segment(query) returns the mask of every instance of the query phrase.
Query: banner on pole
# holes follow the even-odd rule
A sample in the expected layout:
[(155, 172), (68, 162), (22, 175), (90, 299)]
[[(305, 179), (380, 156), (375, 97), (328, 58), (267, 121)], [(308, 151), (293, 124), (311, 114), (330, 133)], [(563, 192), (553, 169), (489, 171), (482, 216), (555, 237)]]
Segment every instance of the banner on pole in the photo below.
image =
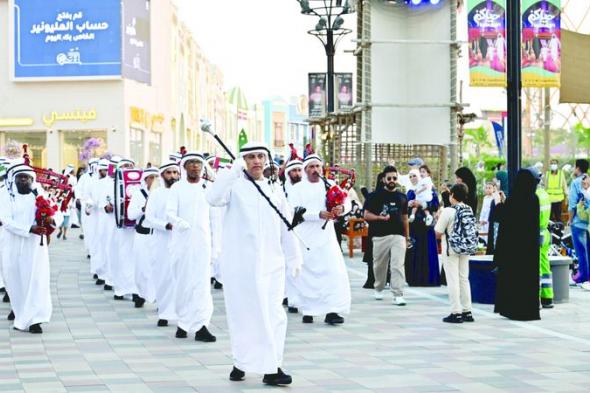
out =
[(499, 155), (501, 158), (503, 156), (504, 146), (504, 128), (501, 124), (492, 121), (492, 126), (493, 126), (496, 143), (498, 149)]
[(327, 78), (325, 73), (309, 73), (308, 77), (309, 93), (309, 117), (312, 118), (323, 117), (326, 113), (326, 84)]
[(522, 0), (522, 81), (523, 87), (560, 87), (561, 57), (560, 0)]
[(470, 86), (483, 87), (506, 87), (506, 0), (468, 0), (468, 32), (470, 75)]
[(335, 75), (336, 99), (336, 109), (339, 111), (344, 111), (352, 109), (353, 97), (352, 93), (353, 85), (353, 73), (336, 73)]

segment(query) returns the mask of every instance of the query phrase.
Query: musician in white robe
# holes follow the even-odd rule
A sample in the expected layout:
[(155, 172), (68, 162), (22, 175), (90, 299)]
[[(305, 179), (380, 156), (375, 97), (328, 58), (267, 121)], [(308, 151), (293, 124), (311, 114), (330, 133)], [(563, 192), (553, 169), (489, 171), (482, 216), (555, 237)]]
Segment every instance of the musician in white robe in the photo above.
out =
[(146, 220), (153, 229), (152, 240), (149, 246), (149, 256), (154, 280), (155, 298), (159, 320), (157, 326), (161, 327), (168, 326), (168, 322), (177, 320), (175, 305), (176, 284), (173, 267), (173, 261), (169, 251), (173, 226), (168, 218), (166, 209), (170, 194), (170, 187), (179, 180), (178, 164), (172, 160), (159, 166), (159, 173), (161, 178), (162, 186), (151, 191), (145, 211)]
[[(210, 214), (212, 238), (211, 263), (211, 278), (215, 289), (222, 289), (223, 287), (220, 268), (219, 265), (219, 257), (221, 253), (221, 243), (223, 223), (225, 212), (225, 207), (218, 207), (210, 206)], [(218, 158), (215, 156), (210, 156), (206, 160), (210, 170), (209, 174), (215, 174), (219, 169), (223, 170), (224, 165), (220, 163)]]
[[(3, 192), (5, 192), (5, 188), (6, 166), (9, 164), (7, 159), (3, 157), (0, 157), (0, 199)], [(2, 270), (2, 252), (0, 252), (0, 293), (6, 293), (5, 287)], [(0, 250), (4, 249), (3, 248), (3, 229), (0, 224)]]
[(173, 226), (170, 252), (173, 262), (176, 285), (175, 309), (178, 318), (176, 338), (186, 338), (188, 333), (195, 334), (195, 341), (212, 342), (216, 341), (216, 337), (210, 333), (208, 329), (213, 311), (213, 304), (210, 285), (211, 241), (211, 228), (209, 206), (206, 199), (207, 183), (202, 177), (205, 163), (202, 154), (190, 152), (184, 155), (180, 164), (182, 179), (171, 187), (167, 207), (168, 218)]
[[(301, 160), (297, 159), (293, 159), (286, 164), (285, 169), (285, 180), (283, 184), (283, 190), (288, 201), (289, 201), (289, 194), (295, 185), (302, 180), (303, 168), (303, 164)], [(294, 285), (294, 279), (287, 271), (286, 275), (285, 290), (285, 299), (283, 303), (288, 306), (288, 311), (291, 313), (298, 313), (298, 308), (294, 306), (295, 302), (296, 293)], [(293, 299), (289, 305), (289, 298)]]
[[(227, 206), (222, 242), (224, 246), (220, 258), (220, 264), (224, 285), (224, 295), (234, 366), (230, 374), (230, 381), (243, 381), (246, 372), (265, 374), (262, 382), (273, 385), (291, 384), (292, 378), (281, 370), (287, 322), (286, 314), (282, 306), (285, 278), (285, 265), (290, 266), (290, 274), (297, 275), (301, 268), (301, 254), (296, 240), (268, 201), (290, 222), (291, 213), (284, 195), (279, 185), (271, 185), (263, 175), (264, 164), (272, 156), (263, 144), (250, 143), (243, 146), (240, 154), (244, 159), (237, 160), (229, 171), (219, 172), (207, 198), (212, 206)], [(243, 166), (254, 181), (250, 181), (245, 176)], [(270, 200), (265, 199), (260, 192), (264, 193)]]
[(10, 190), (1, 194), (0, 207), (0, 217), (4, 230), (4, 243), (2, 251), (2, 269), (6, 279), (6, 288), (10, 296), (11, 306), (15, 316), (14, 327), (19, 330), (37, 334), (42, 333), (41, 323), (49, 322), (52, 312), (49, 259), (46, 237), (42, 246), (40, 236), (45, 236), (46, 229), (36, 225), (35, 217), (36, 211), (36, 195), (33, 191), (33, 184), (35, 177), (35, 172), (26, 164), (12, 171), (13, 184)]
[[(303, 314), (303, 323), (313, 323), (313, 316), (326, 315), (324, 321), (329, 324), (340, 324), (344, 322), (344, 318), (340, 314), (349, 314), (351, 302), (350, 284), (343, 256), (336, 237), (333, 220), (344, 213), (344, 206), (338, 206), (331, 211), (327, 211), (326, 204), (326, 192), (328, 187), (321, 177), (323, 162), (317, 155), (312, 154), (305, 157), (304, 164), (305, 177), (301, 182), (294, 186), (288, 198), (292, 207), (305, 207), (304, 221), (298, 228), (302, 239), (306, 242), (310, 249), (303, 250), (304, 265), (301, 275), (294, 281), (296, 293), (295, 304)], [(327, 219), (327, 225), (322, 228)]]
[[(124, 300), (125, 296), (132, 295), (133, 301), (137, 300), (137, 287), (135, 281), (135, 265), (133, 257), (133, 244), (135, 231), (133, 227), (122, 226), (120, 229), (116, 224), (116, 220), (113, 220), (114, 231), (110, 240), (109, 265), (113, 283), (115, 300)], [(135, 164), (131, 159), (121, 159), (117, 165), (117, 171), (120, 171), (134, 168)]]
[(155, 300), (155, 289), (153, 280), (152, 269), (150, 258), (150, 245), (152, 242), (152, 228), (150, 224), (145, 218), (145, 210), (150, 194), (153, 185), (159, 176), (159, 172), (157, 168), (149, 168), (143, 170), (141, 180), (141, 186), (133, 191), (129, 204), (127, 212), (128, 218), (136, 222), (133, 244), (133, 257), (135, 264), (135, 281), (138, 292), (134, 300), (135, 308), (142, 308), (146, 300), (152, 304)]
[(105, 205), (99, 204), (104, 189), (110, 184), (110, 188), (114, 187), (112, 180), (107, 174), (109, 164), (109, 160), (105, 159), (100, 159), (96, 167), (96, 172), (93, 176), (93, 180), (88, 183), (88, 191), (83, 200), (84, 210), (84, 225), (87, 232), (85, 238), (90, 256), (90, 271), (96, 275), (96, 285), (106, 285), (105, 277), (107, 269), (106, 262), (106, 251), (103, 246), (106, 242), (104, 230), (106, 225), (113, 218), (103, 209)]
[[(84, 233), (83, 239), (88, 258), (91, 255), (90, 246), (93, 241), (95, 233), (95, 220), (96, 216), (92, 216), (85, 214), (87, 201), (90, 197), (90, 193), (93, 185), (96, 181), (98, 177), (97, 168), (99, 160), (98, 158), (92, 158), (88, 160), (88, 165), (87, 169), (80, 177), (74, 190), (76, 198), (76, 203), (80, 205), (81, 213), (80, 220), (82, 229)], [(91, 270), (91, 274), (96, 275), (96, 272)]]

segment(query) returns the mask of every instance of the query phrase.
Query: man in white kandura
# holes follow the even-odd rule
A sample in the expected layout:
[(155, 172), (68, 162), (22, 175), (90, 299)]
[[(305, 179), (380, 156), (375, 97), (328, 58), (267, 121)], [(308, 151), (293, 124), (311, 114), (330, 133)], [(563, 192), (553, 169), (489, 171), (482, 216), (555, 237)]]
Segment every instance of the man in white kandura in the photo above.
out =
[[(284, 194), (289, 202), (289, 196), (294, 186), (302, 180), (303, 170), (303, 164), (301, 160), (297, 159), (293, 159), (286, 164), (285, 169), (283, 188)], [(285, 286), (285, 297), (283, 304), (288, 306), (289, 313), (297, 313), (298, 309), (294, 305), (296, 302), (295, 298), (296, 294), (294, 282), (295, 279), (287, 272)]]
[(182, 179), (171, 187), (167, 207), (167, 213), (169, 221), (173, 226), (172, 240), (169, 248), (175, 273), (176, 287), (175, 307), (178, 320), (176, 338), (186, 338), (188, 333), (194, 333), (195, 341), (212, 342), (216, 341), (216, 337), (210, 333), (208, 329), (213, 311), (213, 306), (210, 283), (211, 259), (211, 237), (209, 204), (206, 199), (207, 181), (202, 178), (205, 164), (203, 154), (191, 152), (184, 155), (180, 164)]
[(111, 232), (114, 231), (114, 220), (112, 214), (108, 210), (108, 205), (105, 201), (108, 195), (113, 195), (114, 185), (112, 177), (108, 176), (108, 169), (111, 162), (107, 159), (101, 159), (98, 164), (97, 169), (97, 177), (91, 184), (88, 198), (85, 202), (86, 227), (93, 226), (88, 244), (91, 257), (90, 262), (90, 270), (96, 274), (96, 285), (104, 285), (105, 290), (112, 290), (112, 284), (108, 267), (107, 258), (107, 250), (105, 245), (109, 244)]
[(159, 176), (159, 172), (157, 168), (148, 168), (143, 170), (141, 180), (141, 186), (133, 191), (129, 204), (127, 212), (129, 219), (136, 222), (133, 244), (133, 251), (135, 282), (138, 291), (137, 296), (134, 298), (135, 308), (142, 308), (146, 300), (152, 304), (155, 300), (155, 289), (152, 272), (152, 267), (150, 259), (150, 247), (152, 240), (152, 228), (149, 222), (145, 221), (145, 210), (151, 191), (153, 185)]
[(155, 295), (159, 320), (157, 326), (161, 327), (168, 326), (168, 321), (177, 319), (175, 307), (176, 282), (174, 277), (172, 260), (169, 250), (173, 226), (168, 218), (166, 209), (172, 185), (178, 181), (179, 175), (178, 163), (171, 161), (160, 166), (159, 171), (163, 186), (156, 189), (150, 193), (145, 213), (146, 220), (153, 229), (152, 241), (150, 242), (149, 255), (154, 281)]
[[(264, 163), (272, 156), (264, 144), (248, 143), (241, 148), (240, 155), (243, 159), (236, 160), (231, 169), (219, 172), (207, 198), (212, 206), (226, 206), (222, 244), (224, 244), (220, 258), (220, 265), (224, 286), (224, 295), (234, 366), (229, 379), (235, 381), (243, 380), (246, 372), (264, 374), (263, 382), (270, 385), (283, 385), (292, 383), (292, 378), (281, 370), (286, 332), (287, 318), (282, 306), (285, 278), (285, 264), (290, 267), (290, 274), (299, 275), (302, 260), (297, 240), (282, 221), (280, 215), (290, 222), (291, 212), (280, 186), (272, 184), (263, 176)], [(247, 174), (254, 180), (248, 180)]]
[(321, 178), (323, 162), (316, 154), (310, 154), (304, 160), (305, 177), (301, 182), (294, 186), (289, 196), (291, 206), (305, 208), (304, 221), (298, 228), (301, 236), (311, 250), (303, 250), (304, 265), (301, 276), (294, 281), (296, 293), (295, 304), (303, 314), (303, 323), (313, 323), (313, 316), (325, 315), (325, 322), (329, 324), (343, 324), (344, 318), (338, 314), (346, 314), (350, 312), (351, 299), (350, 284), (343, 256), (334, 231), (333, 220), (344, 213), (345, 206), (338, 206), (330, 211), (326, 211), (326, 191), (332, 184)]
[(40, 244), (40, 236), (46, 235), (46, 229), (36, 225), (35, 217), (36, 209), (36, 191), (32, 191), (35, 174), (32, 168), (27, 165), (20, 165), (10, 172), (13, 180), (12, 186), (8, 191), (1, 194), (0, 207), (0, 217), (4, 230), (4, 246), (2, 252), (2, 269), (5, 276), (7, 290), (10, 295), (11, 306), (15, 316), (14, 323), (15, 329), (32, 333), (42, 333), (41, 323), (49, 322), (52, 312), (49, 259), (46, 239)]
[[(80, 177), (75, 188), (76, 204), (79, 204), (81, 213), (81, 224), (84, 234), (83, 239), (88, 258), (90, 258), (91, 254), (90, 248), (95, 236), (95, 221), (96, 216), (92, 216), (85, 214), (86, 206), (87, 202), (90, 198), (90, 194), (93, 186), (98, 178), (97, 168), (99, 160), (98, 158), (92, 158), (88, 160), (88, 165), (87, 169)], [(96, 272), (91, 269), (91, 274), (95, 275), (94, 279), (97, 279)]]

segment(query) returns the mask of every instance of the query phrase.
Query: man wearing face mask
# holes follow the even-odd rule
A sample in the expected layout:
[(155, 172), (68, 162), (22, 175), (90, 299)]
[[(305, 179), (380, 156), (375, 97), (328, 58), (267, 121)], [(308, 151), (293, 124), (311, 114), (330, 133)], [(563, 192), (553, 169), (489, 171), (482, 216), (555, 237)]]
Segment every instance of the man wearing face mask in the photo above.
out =
[(172, 160), (159, 166), (159, 174), (164, 186), (156, 189), (150, 194), (145, 211), (146, 220), (150, 223), (153, 229), (153, 238), (150, 244), (150, 261), (154, 278), (155, 298), (157, 305), (159, 319), (157, 325), (161, 327), (168, 326), (168, 320), (176, 320), (175, 301), (175, 292), (176, 284), (173, 272), (172, 260), (169, 253), (173, 225), (167, 217), (166, 206), (169, 199), (171, 186), (179, 180), (179, 169), (177, 163)]
[(409, 243), (408, 201), (406, 195), (398, 191), (396, 183), (398, 178), (397, 168), (388, 165), (383, 171), (383, 179), (384, 187), (372, 194), (370, 199), (366, 201), (364, 217), (372, 228), (373, 234), (373, 267), (375, 278), (375, 300), (383, 300), (383, 291), (387, 277), (388, 266), (390, 266), (391, 274), (390, 284), (393, 295), (393, 303), (398, 306), (403, 306), (407, 303), (403, 297), (403, 287), (405, 283), (405, 270), (404, 266), (406, 250)]
[(550, 170), (546, 173), (545, 180), (545, 189), (549, 195), (549, 197), (551, 204), (551, 220), (554, 222), (562, 222), (561, 215), (563, 202), (567, 196), (568, 189), (567, 188), (567, 183), (563, 171), (559, 169), (559, 161), (553, 158), (550, 162)]
[(37, 334), (42, 333), (41, 323), (45, 323), (49, 321), (52, 311), (49, 272), (49, 258), (46, 240), (41, 246), (39, 236), (43, 236), (47, 233), (45, 228), (35, 224), (36, 203), (36, 193), (32, 190), (35, 177), (35, 173), (32, 168), (25, 164), (21, 164), (12, 171), (12, 188), (0, 196), (0, 220), (3, 224), (4, 234), (4, 246), (2, 252), (3, 272), (6, 279), (6, 288), (10, 296), (11, 306), (14, 313), (14, 329)]
[(170, 248), (176, 283), (175, 307), (178, 320), (176, 338), (185, 339), (189, 333), (194, 334), (195, 341), (210, 342), (216, 342), (216, 337), (210, 333), (208, 329), (213, 311), (213, 304), (210, 285), (211, 269), (211, 233), (210, 206), (206, 199), (207, 181), (202, 178), (205, 162), (202, 154), (195, 152), (191, 152), (184, 155), (181, 160), (182, 179), (171, 187), (168, 202), (166, 209), (168, 219), (173, 227), (172, 238)]

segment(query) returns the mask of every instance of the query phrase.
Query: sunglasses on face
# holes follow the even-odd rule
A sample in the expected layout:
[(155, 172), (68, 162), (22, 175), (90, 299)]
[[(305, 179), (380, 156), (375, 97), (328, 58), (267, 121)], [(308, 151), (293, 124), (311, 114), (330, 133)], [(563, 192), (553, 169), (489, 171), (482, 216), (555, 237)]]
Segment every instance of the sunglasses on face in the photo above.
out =
[(384, 179), (387, 181), (393, 181), (397, 180), (397, 176), (388, 176)]

